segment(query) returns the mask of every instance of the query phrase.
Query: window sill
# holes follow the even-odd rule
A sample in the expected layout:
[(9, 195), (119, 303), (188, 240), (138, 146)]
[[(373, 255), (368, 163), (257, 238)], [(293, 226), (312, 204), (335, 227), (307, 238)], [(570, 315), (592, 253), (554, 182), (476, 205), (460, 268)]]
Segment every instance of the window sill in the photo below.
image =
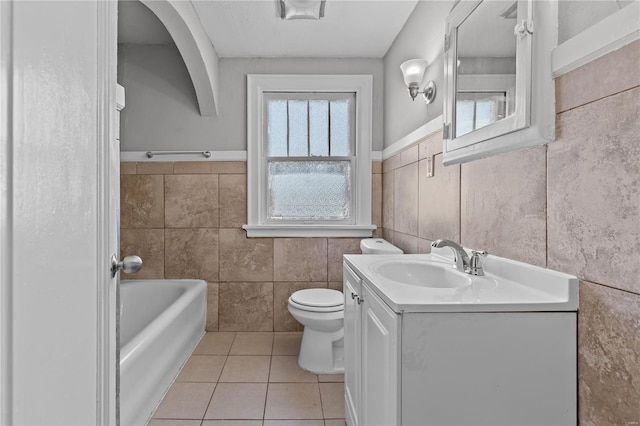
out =
[(243, 227), (247, 233), (247, 237), (253, 238), (256, 237), (346, 237), (369, 238), (378, 227), (374, 225), (278, 225), (245, 225)]

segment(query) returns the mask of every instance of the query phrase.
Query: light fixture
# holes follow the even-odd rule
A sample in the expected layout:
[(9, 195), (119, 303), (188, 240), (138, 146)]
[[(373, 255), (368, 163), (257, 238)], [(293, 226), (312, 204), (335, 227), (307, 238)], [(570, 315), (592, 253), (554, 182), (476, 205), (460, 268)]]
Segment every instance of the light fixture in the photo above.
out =
[(424, 88), (423, 91), (420, 91), (420, 84), (423, 80), (425, 71), (428, 64), (426, 60), (422, 59), (413, 59), (405, 62), (400, 65), (403, 74), (404, 80), (412, 100), (415, 100), (416, 96), (421, 93), (423, 94), (426, 104), (430, 104), (434, 101), (436, 94), (436, 86), (434, 81), (429, 81)]
[(319, 19), (324, 17), (325, 7), (325, 0), (280, 0), (280, 15), (283, 20), (304, 19)]

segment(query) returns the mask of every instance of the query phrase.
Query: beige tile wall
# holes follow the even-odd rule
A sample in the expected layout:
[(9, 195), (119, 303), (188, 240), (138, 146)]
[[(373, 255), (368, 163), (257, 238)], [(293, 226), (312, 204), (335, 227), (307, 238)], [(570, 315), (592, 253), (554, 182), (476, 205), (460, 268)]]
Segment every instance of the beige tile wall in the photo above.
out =
[[(640, 422), (640, 235), (640, 41), (623, 48), (556, 79), (557, 120), (555, 141), (547, 146), (536, 147), (457, 166), (441, 167), (442, 133), (436, 133), (383, 163), (383, 236), (408, 252), (428, 252), (432, 239), (447, 238), (478, 249), (576, 275), (581, 279), (578, 344), (579, 406), (580, 425), (631, 425)], [(427, 157), (435, 154), (435, 176), (426, 177)]]
[[(174, 278), (193, 278), (208, 281), (207, 331), (298, 331), (303, 328), (287, 313), (287, 298), (297, 289), (320, 287), (342, 289), (342, 254), (359, 252), (359, 239), (307, 238), (247, 238), (241, 227), (246, 221), (246, 162), (172, 162), (156, 163), (121, 163), (121, 255), (139, 254), (145, 262), (142, 270), (134, 276), (122, 275), (123, 279)], [(372, 222), (382, 226), (382, 162), (374, 162), (372, 180)]]

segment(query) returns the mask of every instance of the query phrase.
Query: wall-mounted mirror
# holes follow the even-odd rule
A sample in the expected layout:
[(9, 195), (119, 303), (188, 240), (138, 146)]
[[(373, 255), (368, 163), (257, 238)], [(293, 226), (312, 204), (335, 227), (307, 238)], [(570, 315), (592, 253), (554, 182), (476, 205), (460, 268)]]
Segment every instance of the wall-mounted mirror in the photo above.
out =
[(554, 138), (555, 111), (554, 106), (554, 85), (551, 74), (551, 51), (557, 42), (557, 2), (545, 0), (482, 0), (460, 2), (446, 20), (445, 64), (444, 136), (443, 159), (445, 164), (459, 163), (550, 141)]

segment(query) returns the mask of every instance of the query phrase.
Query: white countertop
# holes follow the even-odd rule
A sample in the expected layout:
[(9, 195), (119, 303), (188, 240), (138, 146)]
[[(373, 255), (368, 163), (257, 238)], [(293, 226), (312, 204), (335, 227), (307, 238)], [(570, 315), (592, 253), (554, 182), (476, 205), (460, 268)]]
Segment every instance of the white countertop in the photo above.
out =
[[(410, 312), (525, 312), (578, 311), (578, 279), (573, 276), (543, 268), (490, 255), (483, 260), (485, 276), (472, 278), (472, 284), (457, 288), (434, 288), (406, 284), (388, 279), (374, 272), (371, 267), (380, 262), (398, 259), (429, 262), (446, 268), (453, 267), (453, 259), (451, 249), (433, 249), (433, 254), (407, 255), (344, 255), (344, 262), (397, 313)], [(454, 269), (455, 274), (464, 274)]]

